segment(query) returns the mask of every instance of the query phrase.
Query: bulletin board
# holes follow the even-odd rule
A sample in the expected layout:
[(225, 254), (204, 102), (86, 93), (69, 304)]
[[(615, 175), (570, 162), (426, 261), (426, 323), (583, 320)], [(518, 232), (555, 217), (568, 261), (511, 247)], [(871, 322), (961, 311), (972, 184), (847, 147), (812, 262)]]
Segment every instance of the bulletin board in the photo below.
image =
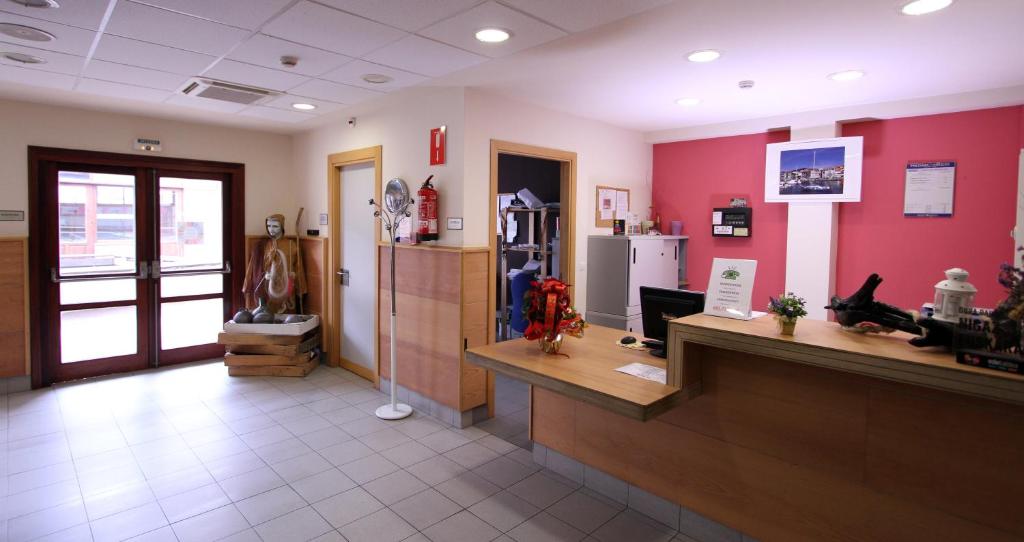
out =
[(630, 190), (616, 187), (597, 185), (595, 193), (595, 226), (611, 228), (613, 225), (613, 220), (617, 218), (626, 219), (625, 214), (629, 211), (630, 205)]

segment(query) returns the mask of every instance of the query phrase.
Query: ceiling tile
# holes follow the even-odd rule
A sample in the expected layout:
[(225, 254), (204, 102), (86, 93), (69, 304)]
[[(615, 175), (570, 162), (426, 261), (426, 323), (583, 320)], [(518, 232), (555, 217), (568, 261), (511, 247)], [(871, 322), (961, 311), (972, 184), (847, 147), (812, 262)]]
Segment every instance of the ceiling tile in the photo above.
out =
[[(508, 55), (567, 35), (565, 32), (512, 9), (493, 2), (488, 2), (420, 31), (419, 34), (452, 45), (490, 57), (498, 57)], [(495, 27), (509, 31), (512, 38), (502, 43), (483, 43), (475, 38), (475, 33), (485, 27)]]
[(49, 8), (45, 9), (30, 7), (7, 1), (0, 4), (0, 11), (22, 15), (28, 17), (50, 21), (92, 30), (97, 30), (110, 0), (74, 0), (72, 1), (60, 2), (60, 7), (56, 9)]
[(308, 80), (306, 76), (229, 60), (222, 60), (202, 75), (223, 81), (244, 84), (279, 91), (285, 91)]
[(289, 94), (285, 94), (267, 102), (264, 106), (291, 111), (298, 111), (291, 106), (295, 103), (307, 103), (317, 106), (313, 112), (308, 114), (321, 114), (330, 113), (342, 109), (346, 105), (307, 97)]
[(188, 75), (195, 75), (200, 73), (217, 58), (212, 56), (121, 37), (106, 33), (101, 39), (96, 51), (94, 57), (103, 60), (136, 66), (147, 67), (173, 73)]
[(282, 9), (289, 4), (290, 0), (137, 0), (132, 0), (166, 9), (203, 18), (233, 26), (252, 30), (257, 28)]
[(0, 65), (0, 81), (5, 81), (24, 85), (71, 90), (74, 84), (76, 78), (70, 75), (38, 70), (31, 70), (18, 67), (4, 65)]
[(167, 98), (172, 93), (168, 91), (125, 84), (86, 78), (82, 78), (78, 83), (75, 90), (89, 93), (112, 97), (154, 102), (160, 102)]
[(289, 111), (268, 107), (256, 106), (243, 110), (240, 115), (259, 118), (276, 121), (293, 123), (300, 122), (316, 118), (316, 115), (304, 113), (297, 111)]
[(173, 74), (165, 72), (93, 59), (89, 63), (83, 75), (91, 78), (133, 85), (166, 90), (175, 90), (185, 83), (188, 77), (178, 74)]
[(28, 69), (67, 74), (77, 76), (81, 71), (84, 61), (84, 57), (43, 50), (11, 44), (0, 44), (0, 52), (14, 52), (32, 55), (44, 59), (47, 63), (27, 65), (0, 57), (0, 64)]
[(268, 24), (262, 31), (266, 34), (328, 50), (353, 57), (359, 57), (371, 51), (401, 38), (406, 33), (372, 21), (304, 0)]
[(321, 2), (343, 10), (411, 32), (419, 30), (436, 22), (452, 16), (477, 4), (480, 0), (320, 0)]
[(220, 56), (225, 53), (234, 45), (250, 33), (247, 31), (149, 6), (121, 0), (117, 5), (106, 29), (108, 33), (187, 50)]
[[(378, 91), (386, 92), (400, 88), (416, 84), (427, 79), (423, 76), (389, 67), (360, 60), (356, 60), (326, 74), (321, 77), (323, 79)], [(362, 76), (367, 74), (378, 74), (392, 77), (392, 82), (378, 84), (370, 83), (363, 80)]]
[[(312, 76), (318, 76), (351, 61), (352, 58), (327, 51), (260, 34), (257, 34), (235, 49), (227, 58), (270, 68), (285, 70), (294, 73)], [(296, 56), (299, 60), (298, 64), (292, 68), (281, 67), (280, 60), (281, 56)]]
[(353, 104), (381, 96), (381, 93), (346, 85), (320, 80), (312, 80), (292, 89), (289, 94), (296, 96), (308, 97), (343, 104)]
[(0, 35), (0, 42), (22, 45), (47, 50), (62, 52), (85, 57), (87, 55), (95, 35), (95, 32), (61, 24), (10, 14), (3, 14), (0, 18), (0, 22), (29, 26), (42, 30), (54, 35), (57, 39), (49, 42), (40, 42), (16, 39), (6, 35)]
[(248, 107), (247, 105), (223, 101), (191, 96), (186, 96), (179, 93), (174, 93), (164, 102), (166, 103), (199, 109), (228, 113), (236, 113)]
[(545, 0), (503, 0), (504, 3), (533, 15), (567, 31), (577, 32), (603, 25), (671, 2), (673, 0), (561, 0), (557, 1)]
[(409, 36), (401, 40), (365, 56), (365, 60), (428, 76), (439, 76), (472, 66), (484, 62), (488, 58), (418, 36)]

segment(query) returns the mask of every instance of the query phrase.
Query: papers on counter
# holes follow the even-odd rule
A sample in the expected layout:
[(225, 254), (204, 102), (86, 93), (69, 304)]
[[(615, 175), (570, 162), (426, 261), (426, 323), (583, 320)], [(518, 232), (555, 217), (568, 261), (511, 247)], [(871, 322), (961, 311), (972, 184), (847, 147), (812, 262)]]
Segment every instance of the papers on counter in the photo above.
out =
[(663, 384), (667, 382), (667, 373), (665, 369), (660, 368), (640, 363), (632, 363), (625, 366), (617, 368), (616, 371)]

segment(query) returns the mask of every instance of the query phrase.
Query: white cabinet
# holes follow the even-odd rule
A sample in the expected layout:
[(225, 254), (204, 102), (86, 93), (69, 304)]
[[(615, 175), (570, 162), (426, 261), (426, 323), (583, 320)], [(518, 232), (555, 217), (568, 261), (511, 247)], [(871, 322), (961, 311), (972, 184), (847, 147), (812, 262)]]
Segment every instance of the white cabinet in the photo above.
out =
[(686, 236), (590, 236), (588, 239), (587, 321), (599, 325), (642, 332), (640, 295), (639, 290), (641, 286), (678, 289), (685, 274), (685, 250)]

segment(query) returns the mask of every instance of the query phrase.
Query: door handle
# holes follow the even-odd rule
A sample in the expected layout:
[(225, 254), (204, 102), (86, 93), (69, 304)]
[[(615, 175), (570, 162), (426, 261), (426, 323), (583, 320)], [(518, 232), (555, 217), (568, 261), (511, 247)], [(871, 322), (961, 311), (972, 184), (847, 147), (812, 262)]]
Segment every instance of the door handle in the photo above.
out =
[[(172, 271), (166, 274), (168, 276), (191, 276), (217, 274), (230, 274), (232, 271), (232, 267), (230, 261), (225, 261), (222, 269), (199, 270), (179, 272)], [(151, 277), (158, 280), (162, 275), (159, 260), (151, 263)]]
[(346, 269), (341, 269), (335, 272), (338, 275), (340, 284), (345, 285), (349, 285), (350, 271)]
[(55, 284), (77, 282), (99, 281), (106, 280), (131, 279), (142, 280), (148, 278), (148, 267), (145, 261), (138, 262), (138, 272), (134, 275), (126, 275), (122, 274), (93, 276), (74, 277), (60, 278), (58, 268), (50, 268), (50, 274), (51, 282)]

